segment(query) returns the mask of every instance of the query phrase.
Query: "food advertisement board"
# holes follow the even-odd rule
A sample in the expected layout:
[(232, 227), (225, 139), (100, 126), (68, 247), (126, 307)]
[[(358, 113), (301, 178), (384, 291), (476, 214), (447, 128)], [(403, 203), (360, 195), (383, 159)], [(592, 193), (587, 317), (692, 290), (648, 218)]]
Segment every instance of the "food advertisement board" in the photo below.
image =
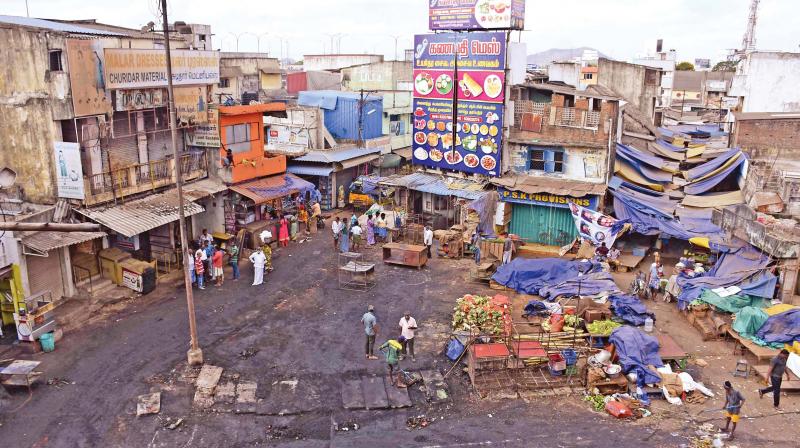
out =
[[(472, 33), (452, 33), (415, 35), (413, 129), (413, 164), (493, 176), (500, 176), (500, 157), (502, 146), (505, 79), (506, 36), (504, 32), (476, 32)], [(457, 95), (457, 121), (453, 123), (454, 95)], [(454, 69), (456, 58), (458, 62), (457, 77)], [(454, 125), (456, 129), (455, 143), (453, 135)]]
[(450, 30), (503, 29), (520, 30), (524, 29), (525, 7), (525, 0), (429, 0), (429, 30)]

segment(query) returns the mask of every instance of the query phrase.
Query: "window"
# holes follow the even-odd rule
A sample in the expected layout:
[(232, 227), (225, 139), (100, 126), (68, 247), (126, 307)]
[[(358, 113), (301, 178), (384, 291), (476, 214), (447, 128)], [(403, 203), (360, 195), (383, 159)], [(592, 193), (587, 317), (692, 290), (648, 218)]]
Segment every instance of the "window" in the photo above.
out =
[(63, 71), (62, 60), (62, 50), (51, 50), (49, 53), (49, 71)]
[(244, 124), (230, 125), (224, 127), (225, 133), (225, 148), (235, 153), (246, 153), (250, 151), (251, 145), (251, 138), (250, 134), (251, 126), (249, 122)]
[(565, 153), (563, 148), (548, 148), (550, 149), (530, 147), (529, 150), (529, 170), (538, 171), (549, 173), (563, 173), (565, 170)]
[(593, 74), (591, 73), (585, 73), (583, 79), (588, 80), (594, 79), (593, 78)]
[(230, 78), (220, 78), (219, 88), (229, 88), (230, 86)]

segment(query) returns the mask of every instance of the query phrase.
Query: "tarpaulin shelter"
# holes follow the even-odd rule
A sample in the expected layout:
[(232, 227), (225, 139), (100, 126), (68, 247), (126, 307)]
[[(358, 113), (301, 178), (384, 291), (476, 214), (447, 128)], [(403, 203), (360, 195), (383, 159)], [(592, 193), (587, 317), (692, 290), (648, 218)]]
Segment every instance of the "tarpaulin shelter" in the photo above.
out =
[(593, 295), (606, 292), (610, 294), (620, 291), (609, 274), (603, 271), (599, 264), (587, 261), (573, 261), (554, 258), (527, 259), (522, 258), (517, 258), (506, 264), (499, 267), (491, 279), (496, 282), (519, 292), (534, 295), (538, 295), (551, 300), (561, 295), (577, 295), (579, 290), (582, 295)]
[(610, 337), (610, 341), (615, 347), (623, 373), (635, 372), (637, 377), (637, 385), (654, 384), (660, 383), (660, 376), (647, 366), (662, 367), (663, 363), (659, 355), (659, 341), (654, 337), (650, 336), (631, 326), (623, 326), (613, 330)]
[(655, 315), (647, 310), (646, 306), (641, 301), (638, 297), (624, 294), (612, 295), (609, 298), (611, 304), (611, 308), (615, 315), (621, 318), (626, 322), (637, 327), (645, 324), (645, 320), (649, 317), (655, 321)]
[(758, 307), (747, 306), (740, 309), (737, 313), (732, 325), (732, 329), (736, 331), (740, 335), (747, 338), (753, 339), (758, 331), (770, 316), (762, 309)]
[(755, 336), (759, 339), (770, 345), (778, 347), (782, 346), (784, 343), (791, 344), (795, 341), (800, 341), (800, 309), (794, 309), (789, 311), (769, 317), (757, 332)]
[(723, 297), (710, 289), (702, 290), (702, 292), (698, 299), (712, 305), (718, 310), (733, 314), (738, 312), (745, 307), (755, 307), (762, 308), (766, 302), (764, 298), (751, 296), (744, 294), (736, 294)]

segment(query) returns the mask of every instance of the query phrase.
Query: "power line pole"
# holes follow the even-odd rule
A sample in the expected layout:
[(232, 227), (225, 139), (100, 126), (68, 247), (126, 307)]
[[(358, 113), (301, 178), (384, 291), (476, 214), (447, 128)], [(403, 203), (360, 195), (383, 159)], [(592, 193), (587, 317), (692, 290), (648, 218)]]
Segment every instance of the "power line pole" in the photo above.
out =
[(170, 121), (170, 127), (174, 161), (177, 193), (178, 197), (179, 223), (183, 264), (184, 279), (189, 321), (190, 339), (190, 350), (188, 350), (187, 355), (189, 365), (198, 365), (203, 364), (203, 354), (198, 342), (196, 318), (191, 278), (189, 272), (189, 258), (187, 257), (188, 243), (183, 194), (181, 165), (178, 150), (178, 142), (172, 74), (170, 45), (169, 28), (167, 13), (167, 0), (161, 0), (161, 4), (165, 45), (166, 66), (168, 86), (168, 106)]

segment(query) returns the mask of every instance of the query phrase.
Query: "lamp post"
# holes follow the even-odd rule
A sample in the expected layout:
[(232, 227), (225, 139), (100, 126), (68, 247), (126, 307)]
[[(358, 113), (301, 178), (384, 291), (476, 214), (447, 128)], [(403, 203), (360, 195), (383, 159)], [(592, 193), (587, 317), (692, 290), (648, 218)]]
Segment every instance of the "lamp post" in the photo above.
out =
[(179, 223), (181, 247), (184, 252), (183, 257), (183, 270), (189, 321), (190, 339), (190, 348), (187, 353), (188, 365), (199, 365), (203, 363), (203, 355), (198, 341), (196, 320), (192, 286), (189, 270), (189, 259), (186, 255), (188, 243), (183, 194), (181, 165), (178, 150), (178, 138), (177, 133), (175, 104), (173, 87), (170, 46), (169, 25), (167, 14), (167, 0), (161, 0), (161, 4), (165, 45), (166, 66), (168, 87), (168, 106), (173, 154), (175, 165), (176, 186), (178, 198)]
[[(258, 42), (257, 46), (257, 50), (260, 54), (260, 41), (263, 36), (268, 36), (269, 34), (270, 33), (266, 32), (257, 35)], [(269, 46), (267, 46), (267, 55), (269, 55)]]

